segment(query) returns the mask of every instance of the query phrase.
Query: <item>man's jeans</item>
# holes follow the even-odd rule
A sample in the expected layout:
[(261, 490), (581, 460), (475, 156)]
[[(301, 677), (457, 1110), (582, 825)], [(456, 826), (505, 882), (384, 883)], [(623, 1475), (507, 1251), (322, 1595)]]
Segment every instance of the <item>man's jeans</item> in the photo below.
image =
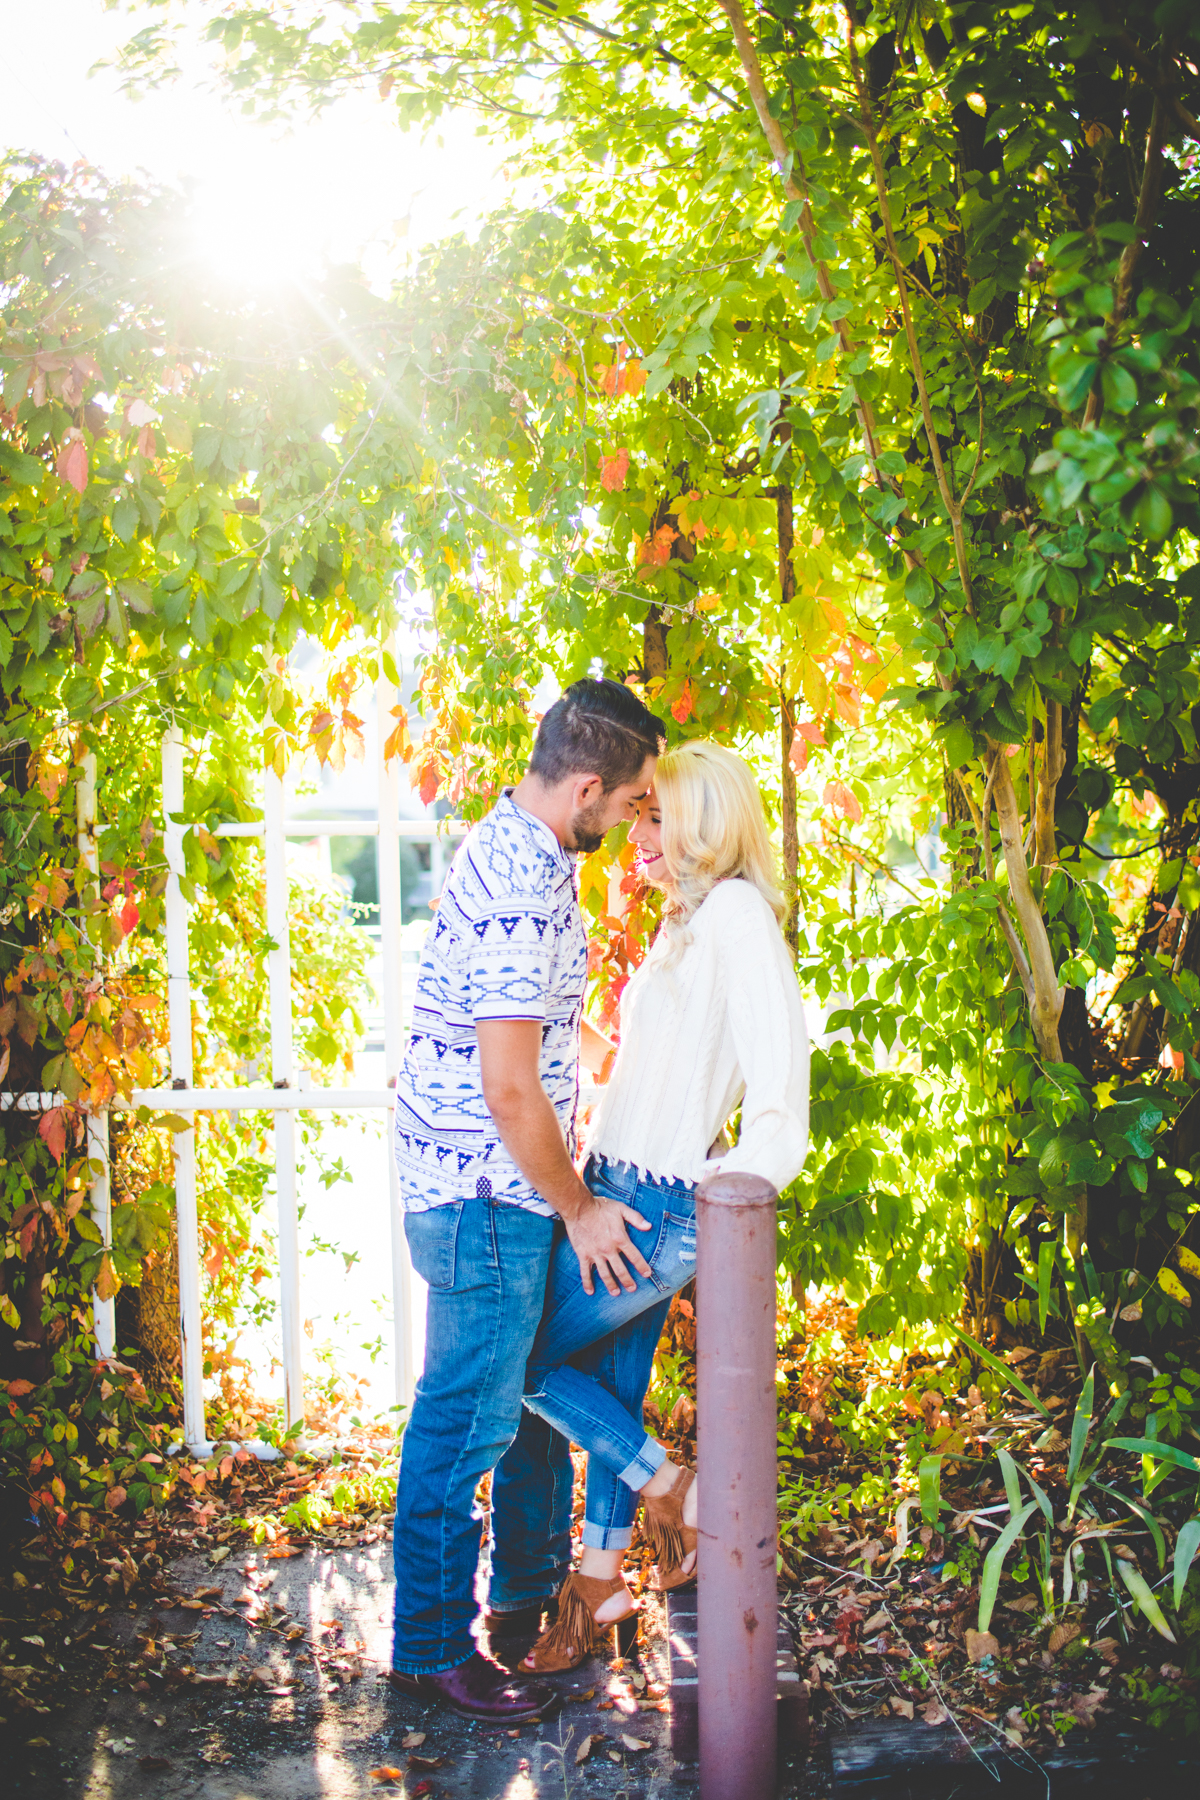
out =
[(651, 1222), (648, 1233), (628, 1228), (652, 1271), (650, 1279), (635, 1276), (636, 1291), (610, 1296), (597, 1279), (590, 1298), (581, 1286), (578, 1261), (561, 1224), (556, 1225), (545, 1305), (526, 1376), (525, 1413), (516, 1438), (493, 1473), (489, 1607), (496, 1612), (513, 1611), (556, 1593), (570, 1566), (571, 1474), (568, 1445), (572, 1441), (589, 1452), (583, 1544), (604, 1550), (628, 1547), (639, 1492), (664, 1461), (665, 1453), (641, 1426), (642, 1405), (670, 1297), (695, 1274), (695, 1200), (691, 1184), (644, 1180), (632, 1168), (593, 1157), (583, 1177), (594, 1193), (627, 1203)]
[[(542, 1310), (555, 1221), (512, 1205), (478, 1197), (406, 1215), (405, 1228), (414, 1267), (429, 1286), (424, 1369), (402, 1445), (394, 1538), (395, 1595), (393, 1667), (410, 1674), (438, 1673), (463, 1663), (476, 1650), (470, 1629), (476, 1615), (474, 1580), (479, 1555), (480, 1527), (474, 1492), (481, 1477), (496, 1466), (515, 1437), (521, 1420), (523, 1376)], [(539, 1469), (536, 1478), (549, 1506), (563, 1507), (552, 1475)], [(569, 1530), (570, 1482), (568, 1465), (565, 1502)]]

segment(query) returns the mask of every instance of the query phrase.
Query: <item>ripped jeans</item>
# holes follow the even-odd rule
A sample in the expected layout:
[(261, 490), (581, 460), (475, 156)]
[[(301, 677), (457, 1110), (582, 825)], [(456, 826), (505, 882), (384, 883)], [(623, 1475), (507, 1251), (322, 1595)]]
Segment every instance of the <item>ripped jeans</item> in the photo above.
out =
[(542, 1318), (527, 1367), (522, 1422), (516, 1438), (495, 1469), (492, 1485), (489, 1606), (493, 1612), (513, 1611), (554, 1594), (569, 1570), (571, 1485), (568, 1445), (573, 1442), (589, 1452), (583, 1544), (598, 1549), (627, 1548), (639, 1492), (661, 1465), (666, 1454), (641, 1426), (642, 1404), (670, 1298), (694, 1276), (696, 1255), (694, 1187), (689, 1183), (642, 1179), (636, 1170), (601, 1157), (589, 1159), (583, 1179), (595, 1194), (629, 1204), (650, 1221), (649, 1231), (628, 1230), (651, 1269), (650, 1279), (635, 1275), (636, 1291), (610, 1296), (598, 1280), (592, 1297), (582, 1289), (578, 1260), (561, 1225), (556, 1226)]

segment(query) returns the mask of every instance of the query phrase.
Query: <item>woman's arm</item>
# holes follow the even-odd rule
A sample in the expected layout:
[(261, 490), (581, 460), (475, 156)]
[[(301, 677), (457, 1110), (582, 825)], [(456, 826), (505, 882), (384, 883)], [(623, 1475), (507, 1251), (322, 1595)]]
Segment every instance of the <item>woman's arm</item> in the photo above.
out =
[(756, 895), (745, 898), (718, 931), (718, 952), (724, 964), (729, 1023), (745, 1087), (739, 1144), (710, 1164), (710, 1171), (754, 1173), (783, 1190), (801, 1170), (808, 1143), (809, 1051), (803, 1005), (787, 948), (764, 902)]
[(602, 1084), (611, 1068), (610, 1058), (615, 1057), (616, 1048), (609, 1039), (594, 1026), (588, 1019), (584, 1018), (581, 1025), (581, 1044), (580, 1059), (582, 1067)]

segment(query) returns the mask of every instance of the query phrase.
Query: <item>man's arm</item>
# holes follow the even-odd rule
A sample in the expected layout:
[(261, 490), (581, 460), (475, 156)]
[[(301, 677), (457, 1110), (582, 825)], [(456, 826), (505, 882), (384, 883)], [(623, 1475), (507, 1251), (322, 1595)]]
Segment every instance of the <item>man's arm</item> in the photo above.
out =
[(593, 1294), (592, 1265), (609, 1293), (615, 1296), (619, 1285), (632, 1293), (635, 1285), (622, 1258), (646, 1278), (650, 1268), (627, 1234), (626, 1221), (638, 1229), (649, 1230), (649, 1222), (633, 1208), (594, 1196), (573, 1168), (555, 1111), (540, 1081), (541, 1022), (529, 1020), (492, 1020), (476, 1022), (484, 1099), (507, 1151), (536, 1192), (560, 1214), (579, 1260), (584, 1290)]

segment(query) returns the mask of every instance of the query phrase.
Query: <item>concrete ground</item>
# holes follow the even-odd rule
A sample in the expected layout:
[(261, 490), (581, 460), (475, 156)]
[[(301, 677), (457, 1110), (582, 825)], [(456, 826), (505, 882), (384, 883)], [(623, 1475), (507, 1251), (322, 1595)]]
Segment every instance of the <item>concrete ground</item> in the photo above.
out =
[[(176, 1800), (356, 1800), (373, 1793), (414, 1800), (692, 1800), (698, 1773), (670, 1757), (661, 1613), (650, 1599), (639, 1660), (611, 1665), (600, 1658), (555, 1681), (564, 1695), (561, 1713), (547, 1724), (501, 1733), (398, 1697), (380, 1677), (388, 1664), (391, 1587), (390, 1545), (384, 1541), (352, 1548), (312, 1549), (274, 1561), (266, 1550), (236, 1551), (215, 1568), (201, 1555), (187, 1556), (170, 1569), (169, 1599), (116, 1613), (110, 1637), (134, 1653), (146, 1671), (131, 1684), (127, 1672), (39, 1725), (48, 1741), (16, 1756), (3, 1790), (24, 1800)], [(779, 1795), (814, 1791), (786, 1770)]]

